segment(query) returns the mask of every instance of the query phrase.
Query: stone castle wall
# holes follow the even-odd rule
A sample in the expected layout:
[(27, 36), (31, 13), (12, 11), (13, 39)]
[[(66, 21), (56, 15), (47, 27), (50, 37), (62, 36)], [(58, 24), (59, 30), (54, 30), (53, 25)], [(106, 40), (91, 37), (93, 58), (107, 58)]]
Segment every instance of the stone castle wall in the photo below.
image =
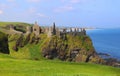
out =
[[(74, 35), (75, 36), (76, 35), (81, 36), (82, 35), (86, 35), (86, 30), (83, 28), (57, 28), (54, 22), (53, 25), (51, 27), (47, 27), (41, 28), (37, 23), (36, 21), (35, 24), (31, 27), (32, 26), (27, 26), (26, 29), (27, 30), (26, 33), (27, 34), (33, 33), (37, 36), (43, 33), (45, 33), (49, 36), (48, 37), (54, 36), (52, 35), (56, 35), (60, 37), (61, 37), (67, 34)], [(11, 25), (10, 27), (10, 31), (13, 31), (17, 33), (23, 33), (18, 31), (17, 31), (13, 28), (15, 27)]]

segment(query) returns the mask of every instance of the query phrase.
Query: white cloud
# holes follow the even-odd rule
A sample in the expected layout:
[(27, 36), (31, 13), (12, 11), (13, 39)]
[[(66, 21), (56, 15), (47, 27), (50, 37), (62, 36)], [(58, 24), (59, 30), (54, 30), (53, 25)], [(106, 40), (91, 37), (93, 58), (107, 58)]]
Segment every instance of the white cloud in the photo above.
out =
[(78, 3), (82, 2), (84, 0), (59, 0), (65, 4), (65, 5), (57, 8), (53, 11), (58, 12), (60, 12), (71, 11), (75, 9), (75, 8), (74, 4), (75, 5)]
[(61, 0), (61, 2), (64, 2), (68, 0), (66, 0)]
[(74, 3), (78, 3), (82, 0), (72, 0), (69, 2)]
[(28, 12), (31, 13), (35, 13), (36, 12), (36, 8), (32, 7), (28, 9)]
[(0, 15), (4, 13), (2, 12), (4, 11), (0, 10)]
[(0, 3), (0, 9), (6, 9), (8, 6), (6, 4)]
[(26, 0), (29, 2), (40, 2), (42, 0)]
[(63, 6), (58, 8), (57, 8), (53, 11), (58, 12), (60, 12), (71, 11), (75, 9), (71, 6)]
[(39, 13), (36, 15), (43, 18), (47, 18), (49, 16), (44, 15), (46, 14)]
[(61, 2), (68, 3), (78, 3), (82, 1), (83, 0), (61, 0)]
[(9, 2), (14, 2), (16, 0), (6, 0)]

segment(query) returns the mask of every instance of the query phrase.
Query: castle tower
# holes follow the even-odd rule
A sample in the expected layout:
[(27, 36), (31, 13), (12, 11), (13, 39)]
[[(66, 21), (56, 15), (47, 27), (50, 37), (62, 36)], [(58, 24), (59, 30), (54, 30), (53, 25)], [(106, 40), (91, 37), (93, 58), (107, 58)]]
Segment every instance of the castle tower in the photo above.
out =
[(86, 35), (86, 31), (84, 27), (83, 30), (83, 34)]
[(72, 32), (72, 28), (70, 28), (70, 32)]
[(47, 33), (48, 37), (51, 37), (52, 35), (52, 27), (49, 27)]
[(55, 21), (53, 24), (52, 31), (52, 35), (56, 35), (56, 30)]
[(76, 30), (78, 29), (74, 28), (74, 32), (78, 31)]
[(10, 30), (14, 30), (15, 29), (13, 25), (10, 25)]
[(79, 28), (77, 28), (77, 32), (79, 32)]
[(57, 33), (57, 31), (55, 23), (54, 22), (51, 28), (50, 26), (47, 33), (49, 38), (50, 37), (53, 35), (56, 35)]
[(26, 29), (26, 34), (30, 34), (32, 31), (31, 27), (29, 26), (27, 26)]
[(37, 25), (37, 21), (35, 21), (35, 25)]
[(34, 31), (35, 35), (39, 35), (41, 33), (41, 29), (39, 25), (38, 25), (36, 21), (35, 24), (33, 26), (33, 33)]

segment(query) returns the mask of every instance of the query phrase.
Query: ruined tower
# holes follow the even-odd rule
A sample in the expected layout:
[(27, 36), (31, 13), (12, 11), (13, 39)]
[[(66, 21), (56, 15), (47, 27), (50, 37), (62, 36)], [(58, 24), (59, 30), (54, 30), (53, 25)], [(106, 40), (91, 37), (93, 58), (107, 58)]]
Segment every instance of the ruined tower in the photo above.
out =
[(55, 21), (53, 24), (52, 31), (52, 35), (56, 35), (56, 30)]
[(86, 35), (86, 31), (84, 27), (83, 30), (83, 35)]
[(29, 26), (27, 26), (26, 29), (26, 34), (30, 34), (32, 32), (32, 28)]
[(16, 28), (12, 25), (10, 25), (10, 30), (14, 30)]
[(57, 30), (54, 22), (52, 26), (53, 27), (49, 27), (48, 31), (47, 35), (48, 33), (48, 37), (51, 37), (52, 35), (56, 35), (57, 33), (56, 34)]
[(33, 33), (34, 31), (35, 35), (39, 35), (41, 33), (41, 29), (39, 25), (38, 25), (36, 21), (35, 24), (33, 26)]

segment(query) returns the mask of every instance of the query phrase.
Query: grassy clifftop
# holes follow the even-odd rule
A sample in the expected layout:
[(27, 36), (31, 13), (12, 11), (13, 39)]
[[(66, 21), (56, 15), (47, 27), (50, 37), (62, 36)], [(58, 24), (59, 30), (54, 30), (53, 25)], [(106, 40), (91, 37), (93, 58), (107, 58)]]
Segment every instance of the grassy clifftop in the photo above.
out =
[(20, 25), (26, 26), (30, 26), (30, 24), (22, 22), (0, 22), (0, 27), (3, 27), (11, 24), (15, 26)]
[(22, 32), (26, 32), (26, 26), (30, 26), (32, 25), (27, 23), (21, 22), (0, 22), (0, 31), (1, 31), (7, 34), (13, 34), (15, 32), (10, 31), (10, 27), (11, 25), (15, 27), (15, 29)]

